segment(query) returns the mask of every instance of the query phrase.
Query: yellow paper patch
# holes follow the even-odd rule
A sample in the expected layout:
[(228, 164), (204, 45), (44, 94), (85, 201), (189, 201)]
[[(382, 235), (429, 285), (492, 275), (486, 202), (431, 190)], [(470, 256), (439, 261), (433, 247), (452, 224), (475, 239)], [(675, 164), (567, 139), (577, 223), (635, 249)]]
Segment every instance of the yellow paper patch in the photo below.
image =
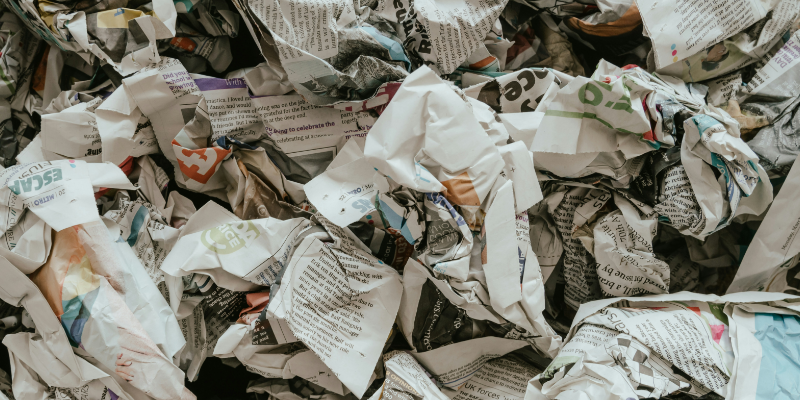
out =
[(84, 255), (78, 263), (74, 263), (70, 265), (62, 286), (62, 301), (67, 301), (80, 295), (85, 294), (99, 287), (100, 283), (99, 277), (95, 275), (91, 266), (89, 259)]
[(127, 29), (128, 25), (128, 21), (145, 15), (142, 11), (130, 9), (119, 8), (112, 10), (104, 11), (96, 13), (97, 17), (97, 26), (100, 28), (120, 28)]

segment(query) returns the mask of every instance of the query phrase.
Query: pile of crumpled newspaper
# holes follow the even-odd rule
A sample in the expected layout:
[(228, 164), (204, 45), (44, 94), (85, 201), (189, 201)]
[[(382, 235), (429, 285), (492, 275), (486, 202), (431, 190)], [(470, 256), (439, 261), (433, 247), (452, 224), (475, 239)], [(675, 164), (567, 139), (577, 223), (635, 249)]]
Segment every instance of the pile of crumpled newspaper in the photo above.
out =
[(794, 162), (800, 152), (800, 0), (2, 0), (0, 11), (0, 332), (0, 399), (155, 400), (475, 400), (798, 399), (800, 391), (800, 166)]

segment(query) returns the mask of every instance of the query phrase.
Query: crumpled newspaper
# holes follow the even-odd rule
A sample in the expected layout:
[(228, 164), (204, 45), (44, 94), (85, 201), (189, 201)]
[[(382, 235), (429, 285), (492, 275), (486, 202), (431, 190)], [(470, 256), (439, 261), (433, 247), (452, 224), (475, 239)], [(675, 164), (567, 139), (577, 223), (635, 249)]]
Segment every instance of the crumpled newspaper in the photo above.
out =
[(0, 4), (0, 346), (8, 355), (8, 364), (0, 363), (0, 399), (270, 399), (291, 400), (790, 399), (796, 391), (800, 348), (800, 208), (800, 168), (793, 165), (800, 152), (800, 6), (797, 0), (483, 0), (177, 0), (49, 1), (3, 0)]

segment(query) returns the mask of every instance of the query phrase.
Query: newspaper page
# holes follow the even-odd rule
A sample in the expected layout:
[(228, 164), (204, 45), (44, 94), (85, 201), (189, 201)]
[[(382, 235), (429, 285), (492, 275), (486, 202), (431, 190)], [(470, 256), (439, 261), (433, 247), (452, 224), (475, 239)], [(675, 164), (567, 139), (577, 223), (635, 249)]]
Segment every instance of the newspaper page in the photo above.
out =
[(790, 273), (796, 265), (795, 257), (800, 251), (800, 241), (796, 240), (798, 231), (800, 227), (800, 211), (796, 200), (800, 194), (800, 166), (794, 163), (782, 187), (758, 229), (742, 260), (733, 282), (727, 289), (727, 293), (734, 293), (748, 291), (778, 291), (791, 290), (792, 286), (787, 284), (796, 278), (797, 272)]
[(524, 177), (535, 176), (535, 171), (533, 161), (533, 155), (527, 148), (523, 142), (515, 142), (499, 148), (501, 154), (506, 164), (502, 174), (507, 178), (512, 181), (514, 196), (516, 213), (521, 213), (525, 212), (544, 198), (538, 180), (528, 179)]
[[(8, 335), (4, 338), (3, 343), (9, 350), (10, 365), (12, 373), (10, 390), (6, 391), (5, 385), (0, 385), (0, 398), (6, 399), (43, 398), (75, 398), (83, 400), (109, 400), (112, 395), (125, 400), (134, 399), (127, 391), (133, 391), (128, 383), (119, 383), (100, 369), (81, 358), (76, 357), (80, 369), (79, 373), (84, 376), (85, 381), (78, 380), (75, 374), (70, 372), (55, 378), (58, 373), (41, 365), (41, 360), (48, 360), (54, 358), (53, 354), (36, 348), (33, 333), (22, 332)], [(3, 395), (10, 392), (8, 398)]]
[[(682, 376), (673, 372), (674, 367), (635, 338), (613, 330), (599, 331), (599, 326), (585, 324), (575, 333), (576, 340), (582, 330), (587, 329), (586, 334), (580, 336), (585, 346), (561, 360), (568, 364), (551, 369), (531, 380), (525, 397), (541, 394), (548, 397), (587, 397), (591, 398), (611, 394), (626, 398), (659, 398), (665, 395), (689, 391), (691, 385), (683, 380)], [(581, 377), (588, 374), (595, 378), (583, 383)], [(601, 333), (596, 336), (591, 335)]]
[[(493, 312), (476, 298), (463, 298), (446, 281), (435, 279), (427, 269), (415, 261), (409, 259), (403, 274), (403, 297), (398, 316), (399, 325), (406, 339), (415, 349), (414, 357), (440, 382), (445, 386), (452, 389), (458, 389), (489, 360), (496, 358), (531, 344), (515, 326)], [(480, 324), (488, 327), (481, 332), (469, 333), (472, 327)]]
[(761, 67), (747, 84), (738, 99), (741, 100), (746, 96), (754, 95), (773, 96), (781, 97), (786, 96), (795, 96), (800, 93), (800, 68), (796, 68), (800, 63), (800, 33), (795, 32), (787, 42), (775, 53), (769, 57), (765, 64)]
[(219, 339), (214, 349), (214, 355), (222, 358), (234, 357), (244, 365), (248, 371), (269, 378), (279, 378), (288, 379), (299, 377), (309, 382), (341, 395), (345, 394), (347, 390), (335, 375), (321, 360), (314, 352), (304, 347), (301, 343), (274, 345), (255, 345), (252, 341), (253, 332), (250, 327), (240, 322), (231, 326)]
[(198, 78), (193, 80), (202, 93), (208, 108), (208, 115), (213, 133), (209, 140), (213, 142), (222, 137), (226, 137), (243, 142), (250, 142), (261, 138), (266, 132), (250, 98), (245, 80), (241, 78), (222, 79), (212, 78)]
[[(539, 391), (549, 397), (571, 393), (577, 396), (579, 392), (591, 396), (606, 392), (611, 388), (622, 396), (645, 397), (658, 397), (678, 391), (688, 393), (693, 396), (702, 396), (714, 391), (725, 396), (734, 357), (727, 321), (720, 304), (701, 302), (657, 302), (627, 303), (623, 300), (620, 305), (602, 308), (599, 312), (577, 321), (560, 353), (543, 374), (532, 380), (530, 390)], [(588, 385), (580, 385), (581, 377), (590, 371), (599, 378)]]
[(127, 88), (123, 86), (116, 90), (100, 104), (95, 111), (95, 117), (100, 143), (102, 143), (102, 160), (111, 162), (117, 165), (122, 164), (130, 156), (137, 156), (158, 152), (158, 144), (150, 121), (144, 116), (128, 93)]
[(186, 341), (186, 345), (174, 358), (181, 369), (186, 371), (186, 378), (191, 382), (197, 380), (201, 367), (210, 351), (206, 326), (204, 322), (203, 307), (195, 307), (190, 315), (178, 321), (180, 326), (181, 331)]
[(645, 27), (645, 35), (650, 37), (657, 66), (660, 69), (684, 59), (717, 43), (741, 31), (766, 16), (767, 11), (760, 1), (752, 0), (692, 0), (675, 3), (655, 0), (638, 0), (637, 4)]
[(528, 381), (541, 372), (530, 365), (517, 362), (507, 357), (500, 357), (488, 362), (479, 370), (459, 389), (457, 394), (451, 400), (479, 400), (483, 399), (512, 400), (524, 398), (527, 387)]
[(138, 73), (123, 80), (126, 89), (142, 113), (149, 118), (160, 148), (165, 156), (174, 163), (178, 163), (172, 148), (172, 140), (194, 116), (194, 111), (200, 99), (201, 92), (188, 72), (178, 60), (169, 58), (163, 58), (160, 62), (142, 70)]
[[(423, 202), (423, 208), (425, 215), (425, 242), (424, 247), (419, 249), (416, 259), (436, 272), (462, 280), (467, 280), (469, 271), (470, 256), (475, 240), (464, 219), (447, 200), (443, 195), (426, 193)], [(390, 207), (383, 207), (384, 202), (381, 206), (381, 212)]]
[[(620, 77), (606, 78), (613, 81), (607, 83), (593, 77), (578, 77), (557, 91), (554, 98), (547, 106), (544, 117), (533, 140), (532, 148), (533, 152), (571, 154), (622, 151), (627, 158), (632, 158), (653, 149), (651, 134), (649, 120), (642, 105), (644, 99), (653, 89), (649, 84), (630, 75), (624, 75)], [(566, 134), (569, 139), (564, 140)]]
[(667, 168), (662, 180), (659, 184), (663, 193), (661, 201), (653, 208), (662, 216), (668, 219), (673, 226), (685, 233), (690, 234), (698, 234), (704, 230), (706, 225), (706, 218), (699, 205), (695, 194), (692, 190), (690, 181), (684, 166), (680, 165)]
[[(604, 326), (630, 335), (693, 378), (693, 392), (701, 394), (709, 390), (725, 395), (724, 389), (730, 378), (733, 356), (727, 321), (720, 304), (695, 302), (687, 304), (674, 303), (640, 303), (607, 308), (583, 321)], [(649, 307), (657, 307), (656, 311)]]
[[(559, 261), (564, 250), (556, 223), (549, 214), (547, 201), (541, 201), (528, 210), (527, 215), (529, 225), (527, 235), (529, 239), (532, 251), (536, 256), (541, 269), (544, 283), (548, 280), (556, 265)], [(553, 197), (548, 196), (548, 200), (553, 200)]]
[[(584, 304), (578, 312), (565, 344), (558, 356), (543, 373), (530, 381), (526, 398), (541, 399), (568, 396), (596, 396), (610, 391), (624, 397), (643, 398), (658, 397), (681, 391), (695, 397), (710, 395), (712, 391), (724, 397), (753, 392), (756, 386), (750, 378), (759, 377), (759, 371), (772, 361), (784, 358), (783, 354), (769, 354), (776, 340), (788, 332), (781, 328), (786, 321), (793, 323), (797, 315), (795, 295), (761, 293), (739, 293), (721, 297), (688, 292), (632, 298), (611, 298)], [(784, 384), (765, 377), (764, 392), (772, 393)], [(757, 341), (752, 335), (759, 330), (772, 330), (770, 335), (761, 334)], [(749, 313), (761, 313), (762, 319), (758, 325)], [(586, 381), (587, 374), (593, 377)]]
[[(483, 229), (486, 236), (484, 248), (481, 257), (487, 260), (482, 264), (492, 307), (499, 312), (522, 300), (522, 292), (516, 290), (516, 284), (522, 282), (522, 270), (518, 262), (521, 251), (516, 240), (516, 216), (514, 212), (512, 182), (506, 181), (497, 191), (487, 212)], [(527, 247), (524, 252), (527, 256)]]
[(454, 390), (460, 390), (487, 362), (529, 345), (526, 341), (506, 338), (492, 337), (483, 337), (442, 347), (435, 350), (413, 354), (418, 362), (438, 381), (444, 386)]
[[(208, 229), (182, 236), (175, 245), (163, 263), (162, 271), (173, 276), (184, 276), (195, 272), (211, 275), (217, 285), (233, 290), (251, 290), (259, 285), (269, 287), (274, 283), (279, 274), (288, 263), (290, 254), (294, 248), (294, 240), (301, 231), (309, 226), (310, 222), (302, 217), (284, 221), (271, 218), (255, 220), (230, 222)], [(225, 279), (228, 274), (252, 283), (252, 285), (233, 283), (236, 281)]]
[[(323, 173), (304, 185), (304, 190), (309, 200), (324, 216), (337, 225), (343, 227), (357, 221), (367, 214), (374, 211), (379, 191), (375, 181), (376, 175), (375, 171), (362, 156), (356, 160)], [(378, 174), (378, 179), (386, 180)]]
[(369, 400), (393, 399), (404, 400), (445, 400), (449, 398), (444, 395), (432, 380), (427, 373), (409, 353), (395, 351), (384, 354), (385, 381), (382, 386)]
[(17, 222), (0, 237), (0, 255), (12, 263), (21, 271), (27, 274), (36, 270), (45, 262), (50, 252), (52, 244), (52, 228), (32, 212), (23, 212), (21, 216), (15, 218), (16, 211), (10, 209), (6, 210), (6, 217), (14, 217)]
[(719, 106), (732, 99), (736, 100), (738, 91), (742, 88), (743, 83), (741, 74), (731, 74), (708, 82), (709, 90), (709, 96), (708, 98), (709, 104)]
[(548, 90), (555, 90), (554, 86), (560, 86), (561, 82), (551, 70), (526, 68), (496, 78), (492, 80), (471, 86), (464, 90), (464, 94), (477, 99), (489, 105), (495, 112), (509, 113), (532, 112), (536, 110)]
[(475, 51), (483, 46), (484, 37), (490, 30), (502, 11), (505, 1), (488, 1), (484, 2), (461, 0), (446, 4), (437, 2), (401, 0), (402, 1), (381, 1), (375, 11), (386, 19), (402, 25), (405, 39), (403, 45), (410, 53), (422, 59), (424, 64), (436, 70), (439, 75), (451, 73)]
[(276, 316), (286, 320), (294, 335), (314, 351), (348, 389), (358, 396), (363, 396), (399, 307), (402, 288), (398, 274), (357, 247), (352, 247), (344, 237), (347, 232), (339, 232), (345, 235), (333, 233), (339, 240), (340, 249), (329, 246), (312, 236), (306, 237), (296, 248), (288, 266), (284, 272), (279, 291), (273, 295), (267, 310)]
[(130, 245), (136, 255), (154, 282), (158, 284), (164, 281), (163, 273), (160, 268), (171, 247), (179, 237), (179, 230), (163, 223), (160, 216), (154, 206), (140, 198), (134, 201), (120, 200), (121, 206), (119, 210), (111, 211), (103, 216), (115, 221), (118, 225), (120, 238)]
[(667, 293), (670, 286), (670, 269), (667, 263), (656, 258), (652, 245), (656, 232), (658, 223), (654, 216), (643, 219), (633, 205), (620, 196), (614, 195), (614, 201), (621, 210), (615, 210), (603, 217), (594, 228), (594, 247), (599, 282), (605, 296), (632, 296), (638, 294), (650, 294)]
[(569, 189), (559, 204), (551, 211), (561, 237), (564, 251), (564, 275), (567, 282), (564, 298), (568, 305), (576, 309), (583, 302), (601, 298), (601, 291), (593, 257), (586, 249), (579, 239), (573, 238), (574, 220), (582, 218), (587, 219), (604, 205), (611, 197), (607, 192), (597, 189), (593, 190), (581, 187)]
[[(295, 90), (314, 105), (333, 105), (341, 103), (369, 101), (386, 83), (401, 80), (407, 75), (411, 63), (402, 48), (402, 44), (391, 27), (389, 32), (382, 32), (369, 25), (363, 25), (357, 22), (364, 10), (355, 8), (353, 3), (341, 0), (309, 2), (300, 7), (287, 0), (259, 0), (245, 3), (235, 2), (241, 13), (250, 19), (248, 26), (255, 35), (254, 26), (260, 31), (262, 25), (269, 30), (272, 44), (271, 55), (286, 73)], [(350, 55), (358, 55), (357, 60)]]
[(110, 164), (93, 163), (77, 160), (60, 160), (51, 162), (47, 161), (18, 165), (0, 172), (0, 209), (6, 210), (0, 216), (3, 229), (7, 230), (16, 223), (16, 218), (26, 209), (34, 213), (57, 231), (62, 230), (75, 225), (99, 220), (99, 214), (95, 205), (94, 187), (114, 187), (124, 189), (135, 189), (127, 177), (117, 166)]
[[(406, 79), (390, 104), (370, 131), (366, 141), (364, 153), (370, 165), (399, 184), (424, 192), (442, 192), (446, 188), (445, 196), (451, 204), (463, 206), (478, 206), (489, 193), (496, 177), (505, 164), (499, 152), (474, 116), (467, 101), (454, 91), (429, 68), (422, 67)], [(427, 107), (436, 108), (436, 113), (423, 111)], [(448, 154), (461, 154), (458, 158)]]
[(81, 103), (66, 109), (59, 113), (49, 114), (42, 116), (42, 149), (47, 157), (52, 153), (55, 157), (62, 158), (80, 159), (89, 162), (102, 162), (102, 149), (101, 140), (94, 112), (97, 107), (103, 102), (98, 98), (87, 103)]
[(260, 96), (252, 97), (253, 104), (266, 129), (266, 135), (279, 146), (284, 153), (305, 168), (313, 177), (322, 173), (333, 160), (349, 139), (355, 137), (364, 137), (377, 119), (369, 112), (356, 112), (312, 105), (297, 94), (278, 96)]

